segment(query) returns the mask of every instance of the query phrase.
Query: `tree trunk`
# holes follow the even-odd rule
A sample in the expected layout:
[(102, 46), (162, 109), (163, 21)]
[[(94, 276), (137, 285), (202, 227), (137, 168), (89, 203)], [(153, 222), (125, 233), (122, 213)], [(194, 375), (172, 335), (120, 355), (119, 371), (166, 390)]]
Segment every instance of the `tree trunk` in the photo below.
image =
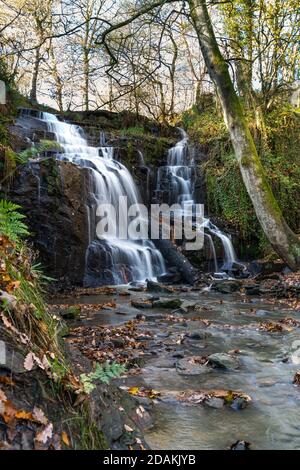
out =
[(83, 66), (84, 84), (83, 88), (84, 96), (84, 105), (85, 111), (89, 111), (89, 76), (90, 72), (89, 55), (89, 51), (87, 47), (85, 46), (83, 50)]
[(31, 87), (30, 94), (29, 98), (32, 103), (37, 103), (37, 86), (39, 69), (40, 59), (40, 47), (36, 48), (34, 66), (32, 76)]
[(225, 121), (229, 131), (236, 156), (245, 186), (253, 204), (256, 214), (264, 232), (274, 249), (293, 271), (300, 267), (300, 241), (288, 226), (285, 220), (269, 185), (252, 137), (247, 125), (241, 103), (234, 89), (227, 65), (222, 56), (216, 40), (205, 0), (188, 0), (192, 20), (196, 31), (203, 56), (210, 76), (216, 88), (222, 107)]

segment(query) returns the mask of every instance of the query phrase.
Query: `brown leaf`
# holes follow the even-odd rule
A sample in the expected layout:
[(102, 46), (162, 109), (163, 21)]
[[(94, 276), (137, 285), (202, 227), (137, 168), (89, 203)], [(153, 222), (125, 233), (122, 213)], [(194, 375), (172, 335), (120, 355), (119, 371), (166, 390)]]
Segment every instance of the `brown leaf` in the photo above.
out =
[(70, 447), (70, 442), (67, 434), (64, 430), (61, 435), (62, 442), (67, 446)]
[(39, 432), (36, 434), (35, 441), (39, 442), (40, 443), (46, 444), (47, 440), (52, 438), (53, 432), (53, 424), (51, 423), (49, 423)]
[(0, 383), (4, 383), (4, 384), (12, 386), (15, 385), (15, 384), (11, 378), (12, 377), (4, 376), (0, 376)]
[(24, 410), (20, 410), (15, 413), (15, 418), (20, 419), (28, 420), (32, 421), (33, 420), (33, 416), (31, 412), (28, 412)]
[(44, 413), (40, 408), (36, 407), (34, 407), (33, 412), (33, 417), (34, 421), (35, 421), (41, 424), (46, 425), (48, 424), (48, 420)]

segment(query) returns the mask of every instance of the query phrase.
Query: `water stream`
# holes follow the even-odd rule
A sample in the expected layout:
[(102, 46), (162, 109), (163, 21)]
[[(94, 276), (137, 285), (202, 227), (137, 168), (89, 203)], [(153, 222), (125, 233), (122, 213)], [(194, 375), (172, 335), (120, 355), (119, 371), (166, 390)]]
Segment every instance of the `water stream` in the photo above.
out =
[[(104, 264), (105, 277), (103, 281), (114, 284), (120, 284), (132, 281), (141, 281), (147, 278), (156, 278), (156, 276), (165, 272), (165, 264), (161, 254), (150, 240), (137, 240), (130, 238), (130, 234), (126, 239), (120, 237), (119, 216), (128, 219), (126, 208), (123, 208), (123, 214), (116, 210), (116, 224), (113, 233), (100, 233), (100, 239), (96, 239), (96, 212), (99, 204), (110, 204), (115, 208), (119, 208), (120, 196), (127, 196), (127, 208), (142, 201), (131, 175), (125, 166), (114, 158), (114, 148), (105, 146), (105, 135), (100, 133), (100, 143), (104, 146), (100, 147), (89, 146), (82, 130), (79, 126), (60, 121), (54, 114), (42, 112), (39, 118), (46, 123), (48, 131), (54, 134), (58, 143), (62, 146), (63, 151), (56, 156), (62, 160), (66, 160), (90, 169), (92, 177), (89, 199), (93, 201), (92, 206), (87, 205), (87, 211), (89, 223), (88, 229), (91, 242), (86, 255), (87, 265), (97, 255)], [(138, 214), (137, 224), (143, 225), (146, 221)]]
[[(120, 380), (120, 386), (143, 387), (161, 392), (179, 392), (187, 390), (238, 390), (250, 395), (252, 402), (244, 409), (234, 409), (229, 406), (218, 408), (202, 405), (189, 405), (173, 400), (158, 400), (149, 408), (154, 420), (154, 426), (147, 430), (145, 438), (152, 449), (201, 449), (219, 450), (227, 449), (238, 440), (245, 440), (251, 444), (251, 449), (300, 449), (300, 389), (293, 384), (293, 378), (299, 367), (299, 354), (293, 356), (293, 346), (299, 339), (299, 328), (284, 332), (267, 332), (259, 329), (260, 322), (276, 321), (288, 317), (299, 318), (299, 312), (290, 313), (285, 307), (262, 298), (246, 298), (242, 294), (226, 295), (205, 291), (189, 292), (165, 296), (170, 297), (176, 296), (197, 304), (201, 310), (184, 314), (185, 322), (176, 323), (169, 321), (162, 309), (148, 309), (143, 312), (148, 319), (140, 324), (141, 332), (154, 335), (145, 350), (145, 362), (140, 374)], [(209, 369), (197, 375), (179, 374), (177, 370), (178, 354), (186, 358), (196, 355), (201, 356), (239, 350), (236, 356), (240, 364), (238, 370)], [(91, 313), (79, 323), (89, 326), (101, 324), (116, 325), (135, 317), (135, 313), (128, 313), (126, 317), (116, 314), (117, 308)], [(81, 302), (96, 302), (101, 303), (113, 300), (119, 305), (130, 307), (130, 300), (119, 294), (128, 288), (119, 286), (116, 295), (82, 297)], [(202, 339), (182, 339), (185, 335), (197, 332), (205, 334)], [(131, 292), (130, 299), (141, 299), (145, 294)], [(204, 318), (213, 323), (207, 327), (200, 320)]]
[[(182, 210), (180, 214), (177, 213), (178, 220), (183, 217), (184, 204), (190, 204), (195, 205), (194, 194), (194, 177), (193, 175), (195, 163), (189, 147), (189, 141), (188, 136), (183, 129), (179, 129), (182, 138), (174, 147), (169, 150), (167, 160), (167, 165), (159, 167), (157, 179), (157, 192), (163, 191), (167, 189), (168, 193), (168, 204), (171, 205), (175, 203), (181, 204)], [(198, 229), (204, 230), (210, 246), (211, 252), (214, 262), (215, 271), (219, 270), (215, 247), (212, 235), (218, 238), (222, 242), (224, 256), (223, 263), (228, 266), (237, 261), (237, 257), (233, 245), (229, 236), (224, 233), (215, 225), (211, 222), (209, 218), (204, 217), (202, 224)]]

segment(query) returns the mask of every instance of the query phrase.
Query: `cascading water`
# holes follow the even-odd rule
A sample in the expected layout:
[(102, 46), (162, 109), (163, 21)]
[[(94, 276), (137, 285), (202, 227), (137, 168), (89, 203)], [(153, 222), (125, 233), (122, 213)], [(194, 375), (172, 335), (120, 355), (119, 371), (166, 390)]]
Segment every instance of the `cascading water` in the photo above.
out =
[[(171, 205), (175, 203), (183, 204), (186, 203), (194, 204), (193, 191), (194, 193), (193, 181), (194, 161), (189, 152), (188, 136), (183, 129), (179, 129), (183, 138), (172, 148), (168, 152), (167, 162), (166, 166), (159, 167), (157, 179), (157, 191), (163, 191), (166, 184), (169, 189), (168, 196), (168, 204)], [(216, 272), (219, 269), (217, 260), (215, 247), (213, 241), (212, 235), (218, 237), (222, 242), (224, 254), (224, 265), (230, 265), (237, 261), (235, 250), (229, 237), (225, 234), (207, 218), (203, 218), (202, 228), (206, 229), (205, 235), (209, 243), (214, 262), (214, 268)], [(183, 210), (179, 216), (180, 221), (183, 214)]]
[[(101, 239), (96, 239), (96, 211), (99, 204), (109, 204), (118, 209), (121, 196), (127, 196), (127, 203), (129, 207), (140, 202), (139, 193), (131, 175), (125, 166), (114, 159), (114, 147), (92, 147), (88, 145), (81, 127), (57, 120), (55, 115), (43, 112), (39, 116), (46, 124), (48, 131), (53, 133), (56, 137), (57, 142), (61, 145), (64, 151), (56, 155), (59, 160), (66, 160), (90, 169), (92, 177), (91, 192), (89, 196), (91, 202), (87, 206), (89, 225), (88, 229), (90, 242), (86, 255), (86, 269), (88, 274), (89, 266), (98, 262), (102, 265), (94, 267), (102, 278), (98, 280), (99, 284), (104, 283), (122, 284), (132, 281), (141, 281), (147, 278), (153, 278), (165, 272), (165, 264), (161, 254), (150, 240), (120, 239), (118, 229), (115, 237), (108, 234), (101, 234)], [(105, 136), (100, 134), (100, 143), (105, 145)], [(146, 222), (138, 215), (138, 222), (141, 226)], [(117, 230), (119, 220), (117, 211), (116, 228)], [(86, 274), (86, 284), (90, 283)]]

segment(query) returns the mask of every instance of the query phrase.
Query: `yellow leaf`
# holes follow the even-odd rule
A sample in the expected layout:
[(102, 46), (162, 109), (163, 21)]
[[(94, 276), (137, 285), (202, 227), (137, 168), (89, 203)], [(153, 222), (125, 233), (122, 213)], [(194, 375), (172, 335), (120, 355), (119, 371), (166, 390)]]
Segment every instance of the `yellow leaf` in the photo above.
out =
[(31, 412), (23, 411), (25, 410), (21, 410), (19, 411), (15, 414), (15, 418), (19, 419), (30, 420), (32, 421), (33, 420), (33, 416)]
[(67, 434), (64, 430), (61, 435), (62, 442), (67, 446), (70, 447), (70, 442)]
[(139, 392), (139, 387), (130, 387), (128, 390), (128, 392), (132, 395), (137, 395)]

